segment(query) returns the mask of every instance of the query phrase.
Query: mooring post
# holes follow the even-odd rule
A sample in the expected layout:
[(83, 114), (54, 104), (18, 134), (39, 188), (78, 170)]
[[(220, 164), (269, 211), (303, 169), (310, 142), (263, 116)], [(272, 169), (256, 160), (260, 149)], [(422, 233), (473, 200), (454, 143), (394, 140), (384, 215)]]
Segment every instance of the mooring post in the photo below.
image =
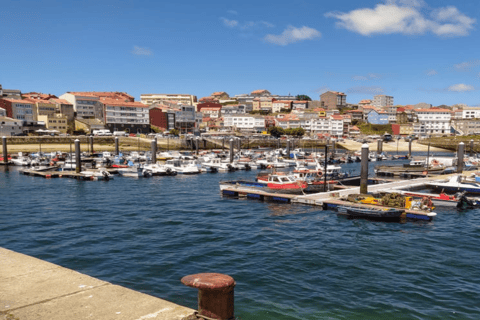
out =
[(90, 138), (90, 144), (91, 154), (95, 153), (94, 152), (94, 138), (92, 135)]
[(8, 160), (7, 145), (7, 140), (6, 136), (3, 136), (2, 138), (3, 154), (4, 162), (6, 166), (8, 164)]
[(383, 151), (383, 140), (379, 139), (377, 141), (377, 154), (381, 154)]
[(464, 162), (463, 164), (464, 159), (465, 145), (463, 142), (461, 142), (458, 147), (458, 152), (457, 156), (458, 160), (457, 167), (457, 173), (461, 173), (463, 172), (463, 168)]
[(77, 139), (74, 141), (75, 147), (75, 157), (76, 169), (76, 173), (80, 173), (81, 169), (81, 163), (80, 146), (80, 141), (81, 140)]
[(472, 138), (470, 141), (470, 157), (473, 157), (474, 144), (474, 140)]
[(234, 143), (233, 138), (229, 140), (230, 146), (230, 163), (233, 163), (234, 153)]
[(157, 146), (157, 142), (156, 140), (152, 140), (151, 143), (152, 162), (154, 164), (156, 164), (157, 160), (156, 161)]
[(119, 153), (119, 138), (117, 137), (115, 137), (115, 153), (118, 157)]
[(222, 147), (222, 151), (226, 150), (225, 149), (225, 142), (226, 138), (224, 137), (223, 136)]
[(412, 153), (412, 138), (410, 138), (409, 141), (408, 153), (408, 157), (410, 160)]
[(216, 273), (200, 273), (183, 277), (181, 281), (184, 285), (198, 289), (198, 318), (221, 320), (234, 319), (234, 288), (236, 284), (235, 280), (231, 277), (227, 275)]
[(203, 149), (206, 150), (207, 148), (207, 141), (204, 137), (203, 142), (203, 146), (204, 144)]
[(368, 158), (369, 150), (368, 143), (367, 145), (366, 143), (362, 145), (361, 154), (361, 170), (360, 189), (360, 193), (363, 194), (367, 194), (368, 192)]
[(195, 152), (198, 157), (199, 149), (199, 138), (198, 135), (195, 139)]
[(287, 156), (286, 154), (287, 159), (290, 159), (290, 142), (289, 138), (286, 142), (286, 150)]

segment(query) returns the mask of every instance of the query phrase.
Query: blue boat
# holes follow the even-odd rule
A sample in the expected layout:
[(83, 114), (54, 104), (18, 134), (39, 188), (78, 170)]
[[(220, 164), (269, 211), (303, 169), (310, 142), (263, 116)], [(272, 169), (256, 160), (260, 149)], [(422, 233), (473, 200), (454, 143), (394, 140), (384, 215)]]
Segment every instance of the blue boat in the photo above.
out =
[(400, 219), (402, 215), (405, 211), (401, 209), (390, 208), (386, 209), (366, 208), (360, 207), (338, 206), (337, 209), (339, 213), (345, 214), (353, 218), (364, 218), (382, 220), (396, 220)]

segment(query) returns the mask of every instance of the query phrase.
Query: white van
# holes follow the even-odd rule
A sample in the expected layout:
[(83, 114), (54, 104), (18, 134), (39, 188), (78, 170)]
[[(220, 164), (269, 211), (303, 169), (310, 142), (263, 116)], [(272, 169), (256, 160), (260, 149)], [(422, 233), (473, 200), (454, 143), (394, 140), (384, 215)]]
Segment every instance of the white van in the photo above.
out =
[(126, 136), (124, 137), (129, 136), (127, 135), (129, 134), (124, 131), (114, 131), (113, 135), (116, 136)]

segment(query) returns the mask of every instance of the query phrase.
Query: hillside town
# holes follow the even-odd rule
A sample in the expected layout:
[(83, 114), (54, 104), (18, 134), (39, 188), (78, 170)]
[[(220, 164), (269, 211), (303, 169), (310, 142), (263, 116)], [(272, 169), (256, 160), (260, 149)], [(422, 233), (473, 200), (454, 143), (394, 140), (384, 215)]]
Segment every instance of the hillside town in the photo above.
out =
[(7, 136), (46, 134), (57, 135), (90, 134), (101, 131), (108, 135), (116, 133), (131, 135), (155, 133), (160, 134), (187, 134), (236, 132), (246, 134), (268, 134), (274, 127), (277, 132), (318, 139), (329, 137), (335, 138), (348, 136), (354, 137), (366, 132), (372, 128), (391, 128), (391, 133), (398, 136), (414, 136), (420, 138), (429, 136), (468, 135), (480, 133), (480, 108), (459, 104), (452, 106), (433, 106), (427, 103), (420, 103), (413, 105), (395, 105), (393, 96), (377, 95), (363, 99), (355, 103), (347, 102), (347, 96), (344, 92), (328, 91), (323, 93), (315, 100), (306, 95), (276, 95), (265, 89), (255, 90), (247, 94), (230, 95), (223, 91), (214, 92), (209, 96), (197, 100), (197, 96), (190, 94), (141, 94), (139, 102), (131, 95), (124, 92), (67, 92), (59, 96), (36, 92), (23, 93), (20, 89), (3, 89), (0, 84), (0, 135)]

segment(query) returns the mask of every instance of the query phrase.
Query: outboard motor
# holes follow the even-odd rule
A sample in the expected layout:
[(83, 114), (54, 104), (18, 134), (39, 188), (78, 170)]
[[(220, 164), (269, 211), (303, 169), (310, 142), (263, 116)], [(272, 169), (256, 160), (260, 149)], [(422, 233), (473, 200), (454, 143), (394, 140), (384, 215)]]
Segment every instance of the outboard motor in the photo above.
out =
[(468, 209), (472, 209), (476, 206), (476, 202), (472, 201), (472, 200), (467, 198), (466, 196), (466, 192), (463, 192), (458, 195), (457, 209), (464, 210)]

